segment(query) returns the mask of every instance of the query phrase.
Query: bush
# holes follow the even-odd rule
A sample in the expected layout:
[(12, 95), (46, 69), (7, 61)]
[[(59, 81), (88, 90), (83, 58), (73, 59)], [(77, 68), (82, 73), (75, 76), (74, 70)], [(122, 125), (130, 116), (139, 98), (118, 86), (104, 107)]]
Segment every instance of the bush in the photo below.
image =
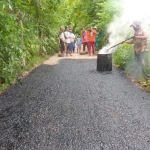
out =
[(127, 66), (130, 60), (132, 59), (133, 55), (133, 46), (129, 44), (122, 44), (124, 45), (120, 45), (120, 46), (113, 54), (113, 64), (114, 64), (118, 67), (123, 70), (125, 70), (125, 69)]

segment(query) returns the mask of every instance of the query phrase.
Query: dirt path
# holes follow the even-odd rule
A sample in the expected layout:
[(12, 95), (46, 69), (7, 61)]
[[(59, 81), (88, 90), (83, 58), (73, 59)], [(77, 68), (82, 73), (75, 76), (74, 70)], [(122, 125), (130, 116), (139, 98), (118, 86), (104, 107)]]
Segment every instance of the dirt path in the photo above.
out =
[(74, 52), (76, 53), (71, 54), (73, 55), (71, 56), (68, 55), (68, 57), (64, 56), (65, 57), (58, 57), (58, 54), (56, 54), (48, 59), (49, 60), (44, 61), (43, 64), (55, 65), (55, 64), (59, 63), (60, 60), (65, 59), (96, 59), (97, 57), (97, 55), (91, 56), (87, 55), (89, 54), (79, 55), (81, 54)]

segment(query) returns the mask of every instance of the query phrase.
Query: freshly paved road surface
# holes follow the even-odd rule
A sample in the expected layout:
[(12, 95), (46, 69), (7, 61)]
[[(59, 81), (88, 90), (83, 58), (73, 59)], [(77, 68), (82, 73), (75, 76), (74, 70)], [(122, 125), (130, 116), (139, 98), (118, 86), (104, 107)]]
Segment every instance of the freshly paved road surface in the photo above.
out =
[(22, 80), (23, 85), (18, 84), (18, 83), (12, 86), (5, 92), (0, 95), (0, 150), (150, 150), (150, 95), (135, 85), (114, 67), (111, 74), (96, 72), (96, 59), (92, 59), (66, 59), (60, 60), (59, 64), (51, 65), (43, 64), (37, 67), (28, 75)]

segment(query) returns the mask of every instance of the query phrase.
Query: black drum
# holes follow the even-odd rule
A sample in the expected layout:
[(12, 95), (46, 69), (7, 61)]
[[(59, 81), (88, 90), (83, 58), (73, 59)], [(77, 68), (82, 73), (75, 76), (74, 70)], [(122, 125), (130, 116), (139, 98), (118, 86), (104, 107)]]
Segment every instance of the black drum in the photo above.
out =
[(105, 54), (98, 54), (97, 59), (97, 71), (101, 72), (106, 71), (112, 71), (112, 53), (109, 53)]

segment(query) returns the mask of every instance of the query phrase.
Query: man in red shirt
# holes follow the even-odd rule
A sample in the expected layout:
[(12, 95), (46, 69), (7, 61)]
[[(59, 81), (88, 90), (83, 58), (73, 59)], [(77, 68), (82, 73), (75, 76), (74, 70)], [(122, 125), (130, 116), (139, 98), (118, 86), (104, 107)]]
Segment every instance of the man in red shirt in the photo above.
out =
[[(92, 57), (95, 53), (94, 44), (95, 43), (95, 39), (97, 32), (93, 27), (90, 27), (88, 30), (88, 48), (89, 56), (92, 55)], [(92, 52), (91, 50), (92, 48)]]

